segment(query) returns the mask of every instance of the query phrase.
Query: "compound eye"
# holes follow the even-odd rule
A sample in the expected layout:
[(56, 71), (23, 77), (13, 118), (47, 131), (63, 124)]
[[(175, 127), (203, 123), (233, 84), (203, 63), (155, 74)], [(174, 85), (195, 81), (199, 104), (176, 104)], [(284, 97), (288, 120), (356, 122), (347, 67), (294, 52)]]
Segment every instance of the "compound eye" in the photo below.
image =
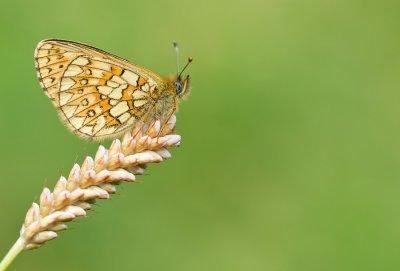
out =
[(180, 81), (175, 81), (174, 84), (176, 91), (177, 95), (178, 94), (182, 92), (182, 85)]

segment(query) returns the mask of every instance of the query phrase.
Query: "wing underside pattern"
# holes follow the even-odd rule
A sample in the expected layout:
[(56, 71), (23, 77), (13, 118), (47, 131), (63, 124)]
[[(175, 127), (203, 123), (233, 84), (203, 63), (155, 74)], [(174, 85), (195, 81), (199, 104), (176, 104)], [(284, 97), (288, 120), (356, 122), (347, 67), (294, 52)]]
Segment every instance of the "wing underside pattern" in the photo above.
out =
[(158, 77), (150, 72), (122, 59), (90, 46), (72, 42), (55, 40), (46, 40), (39, 43), (35, 52), (35, 59), (38, 79), (47, 96), (51, 99), (59, 114), (68, 127), (78, 136), (88, 139), (103, 139), (123, 132), (141, 118), (152, 104), (151, 91), (157, 87)]

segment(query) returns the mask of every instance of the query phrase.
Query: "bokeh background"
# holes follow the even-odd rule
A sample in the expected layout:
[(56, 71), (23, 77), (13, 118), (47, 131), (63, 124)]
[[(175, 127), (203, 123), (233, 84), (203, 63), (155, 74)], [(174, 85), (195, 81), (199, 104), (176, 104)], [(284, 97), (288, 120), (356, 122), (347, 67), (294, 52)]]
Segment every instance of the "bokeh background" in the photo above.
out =
[(54, 37), (84, 42), (124, 57), (162, 74), (174, 73), (175, 65), (172, 39), (181, 43), (182, 61), (189, 55), (195, 57), (190, 71), (193, 89), (190, 98), (182, 104), (178, 117), (178, 131), (183, 137), (182, 146), (173, 151), (173, 158), (165, 163), (150, 166), (138, 185), (123, 185), (112, 200), (100, 202), (87, 218), (70, 223), (70, 229), (38, 250), (23, 252), (9, 270), (228, 270), (298, 271), (303, 270), (399, 270), (400, 222), (400, 1), (319, 0), (172, 1), (26, 1), (16, 0), (3, 3), (0, 12), (0, 69), (1, 75), (0, 98), (0, 174), (1, 194), (0, 252), (1, 258), (16, 239), (27, 209), (38, 196), (43, 186), (53, 186), (60, 175), (66, 175), (74, 162), (81, 162), (85, 155), (94, 153), (97, 144), (80, 140), (68, 131), (59, 120), (49, 100), (43, 93), (36, 79), (33, 58), (34, 47), (41, 39)]

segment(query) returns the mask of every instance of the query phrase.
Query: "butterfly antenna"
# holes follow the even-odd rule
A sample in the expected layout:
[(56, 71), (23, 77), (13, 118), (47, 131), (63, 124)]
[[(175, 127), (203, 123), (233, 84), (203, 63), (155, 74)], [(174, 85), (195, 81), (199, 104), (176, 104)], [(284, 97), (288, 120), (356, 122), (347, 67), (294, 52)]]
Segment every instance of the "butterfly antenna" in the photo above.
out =
[(180, 78), (180, 77), (185, 70), (193, 60), (193, 58), (191, 57), (189, 57), (187, 62), (183, 69), (182, 70), (178, 75), (178, 78)]
[(173, 47), (175, 48), (176, 54), (176, 63), (177, 71), (177, 75), (179, 75), (179, 49), (178, 44), (175, 40), (173, 43)]

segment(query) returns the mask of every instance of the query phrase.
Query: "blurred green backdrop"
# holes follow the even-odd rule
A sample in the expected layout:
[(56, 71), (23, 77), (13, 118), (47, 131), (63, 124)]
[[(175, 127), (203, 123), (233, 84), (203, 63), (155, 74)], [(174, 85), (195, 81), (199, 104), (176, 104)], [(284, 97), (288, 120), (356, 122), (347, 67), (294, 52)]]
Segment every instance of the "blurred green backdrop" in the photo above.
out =
[(23, 252), (9, 270), (269, 270), (399, 270), (400, 224), (400, 76), (400, 1), (319, 0), (171, 1), (15, 1), (3, 3), (0, 13), (1, 98), (0, 103), (1, 195), (0, 253), (2, 257), (15, 240), (26, 211), (45, 185), (52, 187), (61, 174), (66, 175), (75, 161), (81, 162), (85, 154), (93, 154), (98, 145), (78, 139), (61, 124), (51, 103), (43, 93), (36, 79), (33, 60), (33, 51), (38, 41), (45, 38), (61, 38), (84, 42), (122, 56), (162, 74), (174, 73), (175, 67), (172, 39), (181, 43), (182, 59), (191, 54), (195, 60), (190, 70), (193, 88), (190, 98), (182, 104), (178, 117), (178, 131), (183, 137), (182, 147), (173, 151), (174, 158), (164, 164), (150, 166), (146, 176), (138, 177), (144, 183), (137, 185), (123, 185), (111, 201), (101, 201), (87, 218), (70, 223), (70, 229), (38, 250)]

